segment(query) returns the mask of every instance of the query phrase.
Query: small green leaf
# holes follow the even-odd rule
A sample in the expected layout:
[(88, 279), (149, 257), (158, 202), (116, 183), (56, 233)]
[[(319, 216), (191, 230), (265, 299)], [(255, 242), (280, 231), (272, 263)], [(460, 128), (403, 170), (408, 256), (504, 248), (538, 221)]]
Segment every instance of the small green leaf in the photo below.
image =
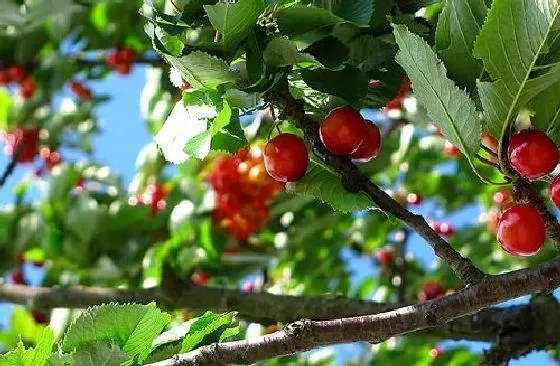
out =
[(83, 347), (78, 351), (73, 354), (73, 362), (72, 366), (97, 366), (101, 365), (106, 366), (118, 366), (122, 363), (129, 360), (131, 357), (121, 350), (116, 344), (101, 342), (94, 342)]
[(301, 75), (306, 84), (310, 87), (316, 90), (340, 97), (351, 103), (355, 102), (364, 97), (368, 90), (369, 77), (366, 74), (355, 68), (350, 67), (341, 70), (335, 71), (324, 69), (302, 70)]
[(188, 352), (194, 349), (203, 341), (205, 337), (212, 335), (217, 331), (221, 331), (221, 335), (224, 331), (232, 332), (228, 330), (232, 324), (235, 313), (231, 312), (222, 314), (215, 314), (211, 312), (206, 312), (206, 313), (193, 322), (189, 330), (182, 343), (181, 352)]
[(344, 22), (344, 20), (325, 9), (314, 7), (295, 6), (281, 9), (276, 13), (278, 27), (282, 33), (290, 37), (301, 35), (310, 32), (320, 30), (339, 23)]
[(196, 51), (180, 58), (169, 55), (164, 55), (169, 63), (180, 71), (183, 79), (188, 81), (195, 89), (207, 89), (214, 90), (222, 84), (236, 81), (236, 75), (230, 71), (228, 63), (223, 60), (204, 52)]
[(174, 56), (180, 56), (184, 48), (184, 44), (182, 40), (177, 36), (169, 34), (166, 30), (158, 26), (155, 26), (154, 31), (155, 35), (168, 52), (170, 54)]
[(482, 70), (482, 62), (474, 58), (472, 51), (476, 38), (480, 32), (488, 9), (483, 0), (448, 0), (439, 18), (436, 33), (436, 46), (438, 54), (444, 63), (448, 71), (449, 77), (456, 81), (459, 86), (466, 87), (470, 90), (474, 89), (477, 78), (480, 78)]
[(313, 58), (308, 55), (305, 55), (299, 52), (294, 42), (291, 41), (285, 37), (280, 36), (273, 39), (267, 44), (263, 54), (264, 61), (266, 65), (272, 68), (279, 68), (284, 66), (293, 65), (298, 63), (307, 61), (312, 62)]
[(263, 12), (265, 8), (263, 0), (241, 0), (235, 3), (228, 2), (224, 3), (221, 2), (215, 5), (205, 5), (204, 8), (213, 27), (222, 34), (222, 42), (226, 50), (232, 51), (246, 38), (251, 30), (255, 25), (259, 16)]
[(431, 119), (442, 131), (445, 137), (465, 154), (469, 156), (476, 154), (479, 148), (482, 130), (480, 121), (473, 102), (465, 92), (457, 87), (451, 80), (446, 77), (446, 69), (442, 62), (438, 60), (436, 55), (425, 41), (420, 37), (411, 33), (405, 26), (396, 24), (394, 32), (399, 48), (396, 58), (397, 62), (404, 68), (412, 82), (414, 94), (427, 111)]
[(296, 183), (290, 183), (286, 184), (286, 192), (297, 195), (314, 197), (328, 204), (336, 210), (346, 213), (369, 209), (374, 206), (370, 198), (364, 193), (351, 193), (345, 190), (341, 183), (341, 179), (334, 173), (315, 163), (311, 162), (310, 167), (302, 180)]
[(79, 316), (69, 327), (62, 342), (62, 348), (66, 353), (81, 349), (90, 343), (96, 341), (113, 342), (130, 356), (136, 356), (141, 362), (150, 353), (152, 342), (168, 323), (170, 319), (169, 315), (161, 312), (154, 303), (147, 305), (132, 304), (122, 305), (112, 303), (107, 305), (93, 306)]

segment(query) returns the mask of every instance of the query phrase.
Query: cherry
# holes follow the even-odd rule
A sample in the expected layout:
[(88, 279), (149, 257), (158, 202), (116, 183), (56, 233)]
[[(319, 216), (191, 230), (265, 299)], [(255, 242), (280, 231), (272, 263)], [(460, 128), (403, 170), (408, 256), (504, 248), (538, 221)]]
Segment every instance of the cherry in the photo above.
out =
[(391, 250), (387, 248), (384, 248), (379, 250), (375, 253), (375, 257), (378, 263), (383, 267), (387, 267), (391, 265), (393, 261), (393, 254)]
[(36, 309), (32, 309), (31, 312), (31, 314), (37, 324), (47, 324), (48, 322), (48, 317), (47, 313), (44, 312)]
[(368, 133), (368, 127), (363, 118), (356, 110), (348, 106), (332, 110), (326, 118), (322, 122), (320, 128), (320, 138), (325, 147), (334, 155), (348, 156), (357, 151)]
[(508, 149), (509, 160), (512, 167), (522, 176), (528, 179), (534, 180), (539, 179), (552, 172), (556, 167), (559, 161), (559, 155), (557, 146), (554, 143), (544, 132), (536, 130), (524, 130), (514, 135), (511, 139)]
[(22, 270), (18, 269), (17, 269), (12, 272), (11, 276), (13, 284), (25, 284), (24, 277)]
[(20, 85), (20, 92), (21, 96), (25, 99), (30, 99), (34, 94), (37, 88), (37, 84), (36, 83), (33, 79), (29, 78), (26, 78), (28, 79), (23, 80)]
[(449, 223), (441, 223), (439, 226), (439, 234), (446, 237), (450, 237), (454, 235), (455, 232), (454, 229), (453, 225)]
[(443, 152), (445, 156), (450, 157), (456, 157), (460, 155), (461, 155), (461, 153), (460, 149), (455, 146), (450, 142), (447, 140), (446, 139)]
[(165, 197), (168, 193), (164, 186), (159, 183), (152, 183), (148, 184), (141, 198), (142, 203), (150, 206), (150, 216), (154, 217), (157, 212), (163, 210), (166, 205)]
[(83, 85), (81, 82), (77, 81), (72, 81), (70, 85), (70, 88), (73, 93), (79, 98), (83, 100), (90, 100), (93, 98), (93, 94), (90, 89)]
[(123, 75), (128, 75), (131, 73), (132, 69), (132, 68), (131, 64), (118, 64), (115, 66), (115, 70), (119, 73)]
[(251, 292), (249, 293), (255, 292), (256, 288), (256, 285), (252, 282), (248, 282), (244, 284), (243, 287), (242, 287), (245, 292)]
[(201, 270), (197, 270), (192, 274), (191, 278), (192, 282), (197, 286), (204, 286), (209, 282), (211, 277), (209, 276), (211, 275), (206, 272)]
[(181, 88), (183, 90), (187, 90), (191, 88), (191, 84), (187, 81), (183, 81), (183, 85), (182, 83)]
[(7, 69), (0, 69), (0, 85), (5, 85), (11, 82), (12, 80), (10, 74)]
[(411, 88), (411, 82), (409, 78), (405, 77), (401, 86), (395, 97), (390, 101), (386, 104), (385, 108), (389, 110), (392, 109), (398, 109), (402, 108), (402, 105), (407, 94), (410, 92)]
[(549, 195), (551, 199), (557, 208), (560, 208), (560, 175), (557, 175), (552, 182), (549, 187)]
[(366, 120), (367, 124), (367, 133), (362, 144), (359, 147), (353, 154), (351, 154), (352, 161), (356, 162), (365, 163), (370, 161), (378, 156), (381, 146), (382, 140), (381, 133), (378, 127), (370, 120)]
[(501, 206), (502, 206), (510, 200), (512, 196), (512, 192), (509, 190), (504, 190), (502, 191), (496, 192), (493, 196), (493, 200), (496, 205)]
[(487, 224), (488, 230), (492, 232), (497, 233), (497, 230), (501, 213), (498, 209), (494, 208), (487, 213)]
[(116, 59), (119, 64), (131, 64), (135, 61), (136, 57), (136, 53), (133, 49), (126, 47), (123, 48), (117, 52)]
[(445, 290), (438, 281), (428, 281), (422, 285), (417, 294), (419, 301), (427, 301), (435, 299), (441, 297), (445, 295)]
[(371, 80), (368, 85), (369, 88), (378, 88), (382, 86), (384, 84), (379, 80)]
[(105, 57), (105, 62), (108, 66), (115, 67), (119, 62), (118, 63), (117, 53), (116, 51), (108, 53)]
[(55, 166), (60, 164), (62, 162), (62, 158), (60, 154), (56, 151), (52, 150), (47, 147), (45, 147), (40, 150), (40, 154), (43, 159), (44, 159), (47, 171), (51, 171)]
[(430, 352), (430, 357), (431, 355), (432, 359), (436, 359), (440, 357), (443, 353), (444, 352), (442, 348), (438, 346), (433, 348), (432, 348)]
[(225, 253), (231, 256), (236, 256), (240, 254), (241, 252), (241, 248), (240, 250), (239, 246), (231, 246), (226, 249)]
[(515, 204), (504, 212), (501, 217), (498, 224), (497, 238), (500, 243), (502, 248), (509, 253), (516, 256), (530, 256), (534, 255), (540, 251), (544, 245), (546, 234), (545, 223), (538, 211), (529, 204)]
[(4, 152), (6, 156), (12, 156), (19, 150), (21, 145), (23, 144), (23, 150), (19, 156), (18, 161), (20, 163), (28, 163), (32, 162), (38, 153), (39, 143), (39, 134), (40, 130), (36, 128), (26, 129), (17, 128), (10, 131), (5, 138), (6, 145), (4, 148)]
[(264, 150), (264, 163), (266, 170), (270, 176), (279, 182), (293, 182), (301, 180), (307, 171), (308, 163), (308, 153), (306, 145), (300, 137), (292, 134), (280, 134), (269, 141)]
[(22, 83), (27, 77), (27, 73), (23, 67), (19, 66), (15, 65), (17, 66), (13, 66), (8, 69), (8, 73), (10, 78), (12, 82)]
[(406, 199), (407, 199), (407, 203), (411, 205), (420, 205), (423, 201), (423, 196), (415, 193), (408, 193)]

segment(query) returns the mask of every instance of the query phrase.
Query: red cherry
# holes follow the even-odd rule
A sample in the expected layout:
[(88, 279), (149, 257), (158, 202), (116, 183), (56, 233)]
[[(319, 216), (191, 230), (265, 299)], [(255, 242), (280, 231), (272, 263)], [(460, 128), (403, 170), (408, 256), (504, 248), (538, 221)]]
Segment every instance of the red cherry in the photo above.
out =
[(197, 286), (205, 286), (210, 280), (210, 276), (207, 272), (200, 270), (196, 270), (191, 277), (192, 282)]
[(497, 233), (497, 230), (501, 213), (498, 209), (494, 208), (487, 213), (487, 224), (488, 230), (492, 232)]
[(119, 73), (123, 75), (128, 75), (131, 73), (132, 69), (132, 68), (131, 64), (127, 64), (118, 64), (115, 66), (115, 70)]
[(384, 84), (379, 80), (371, 80), (368, 85), (369, 88), (378, 88), (382, 86)]
[(455, 146), (448, 141), (446, 140), (444, 147), (444, 151), (443, 152), (445, 156), (450, 157), (456, 157), (460, 155), (461, 155), (461, 153), (460, 149)]
[(40, 130), (36, 128), (30, 129), (23, 129), (17, 128), (10, 131), (5, 138), (6, 145), (4, 148), (5, 155), (10, 156), (14, 155), (19, 150), (21, 145), (24, 144), (23, 150), (19, 156), (18, 163), (28, 163), (32, 162), (38, 153), (39, 143), (39, 134)]
[(438, 281), (428, 281), (422, 285), (417, 294), (419, 301), (427, 301), (435, 299), (441, 297), (445, 295), (445, 290)]
[(24, 277), (23, 272), (19, 269), (17, 269), (13, 271), (11, 275), (13, 284), (24, 284)]
[(368, 133), (368, 127), (360, 113), (351, 107), (348, 106), (335, 109), (322, 121), (320, 128), (320, 138), (325, 147), (334, 155), (348, 156), (357, 151)]
[(407, 95), (411, 90), (411, 82), (409, 78), (407, 77), (405, 77), (399, 90), (397, 93), (397, 97), (402, 98), (406, 97)]
[(47, 313), (40, 311), (36, 309), (32, 309), (31, 311), (31, 315), (32, 315), (35, 321), (35, 323), (40, 324), (47, 324), (48, 322), (48, 317)]
[(9, 68), (8, 71), (11, 81), (19, 83), (22, 83), (27, 77), (27, 73), (23, 67), (19, 66), (16, 65)]
[(497, 238), (504, 250), (515, 256), (531, 256), (536, 254), (543, 248), (546, 237), (545, 223), (538, 211), (529, 204), (515, 204), (504, 212), (499, 221), (497, 234)]
[(388, 110), (397, 109), (401, 109), (402, 107), (403, 102), (403, 98), (397, 97), (388, 102), (385, 106), (384, 108)]
[(557, 208), (560, 208), (560, 175), (557, 175), (552, 182), (549, 187), (549, 195), (551, 199)]
[(370, 161), (378, 156), (381, 147), (382, 141), (381, 133), (378, 127), (370, 120), (366, 120), (367, 124), (367, 133), (365, 137), (363, 142), (355, 152), (351, 154), (351, 157), (354, 162), (365, 163)]
[(11, 82), (12, 80), (10, 74), (7, 69), (4, 69), (0, 70), (0, 85), (5, 85)]
[(182, 90), (187, 90), (191, 88), (191, 84), (187, 81), (183, 81), (183, 83), (181, 87)]
[(108, 66), (115, 67), (118, 63), (117, 53), (116, 51), (108, 53), (105, 57), (105, 62)]
[(556, 167), (559, 161), (559, 155), (557, 146), (544, 132), (536, 130), (525, 130), (518, 133), (512, 137), (508, 149), (508, 155), (511, 166), (523, 177), (533, 180), (539, 179), (552, 172)]
[(420, 205), (423, 201), (423, 196), (415, 193), (408, 193), (406, 199), (407, 197), (407, 200), (408, 204), (413, 205)]
[(37, 84), (36, 83), (33, 79), (29, 78), (23, 80), (20, 85), (20, 93), (24, 99), (30, 99), (34, 94), (37, 88)]
[(392, 264), (393, 260), (393, 254), (391, 250), (386, 248), (384, 248), (379, 250), (375, 253), (375, 257), (377, 261), (381, 266), (386, 267), (390, 266)]
[(301, 180), (307, 171), (308, 163), (308, 153), (307, 148), (303, 140), (298, 136), (291, 134), (280, 134), (269, 141), (264, 150), (264, 163), (266, 170), (270, 176), (279, 182), (293, 182)]
[(117, 52), (117, 54), (116, 58), (118, 63), (121, 64), (130, 64), (134, 62), (136, 58), (136, 53), (133, 49), (126, 47)]
[(44, 159), (47, 171), (51, 171), (54, 167), (62, 162), (62, 158), (60, 154), (56, 151), (52, 150), (47, 147), (45, 147), (41, 149), (40, 154), (43, 159)]
[(493, 196), (493, 200), (496, 205), (501, 206), (508, 202), (511, 198), (513, 193), (509, 190), (502, 190), (504, 191), (496, 192)]
[(70, 88), (73, 93), (78, 96), (79, 95), (85, 90), (85, 88), (83, 84), (81, 82), (73, 80), (70, 84)]
[(454, 229), (453, 225), (449, 223), (441, 223), (439, 226), (439, 234), (446, 237), (450, 237), (454, 235), (455, 232)]
[(431, 359), (436, 359), (440, 357), (443, 353), (444, 352), (442, 348), (438, 346), (436, 347), (434, 347), (430, 352), (430, 356), (433, 358)]

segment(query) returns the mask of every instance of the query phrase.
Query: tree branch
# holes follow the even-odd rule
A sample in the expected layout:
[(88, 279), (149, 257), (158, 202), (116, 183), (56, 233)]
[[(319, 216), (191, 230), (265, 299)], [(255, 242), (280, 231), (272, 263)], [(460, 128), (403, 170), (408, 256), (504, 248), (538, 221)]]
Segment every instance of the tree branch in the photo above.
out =
[(356, 342), (360, 341), (378, 343), (385, 341), (391, 337), (441, 325), (463, 316), (475, 313), (483, 308), (514, 298), (542, 291), (550, 291), (560, 286), (560, 259), (556, 259), (548, 263), (535, 268), (519, 270), (485, 279), (481, 282), (465, 288), (459, 292), (439, 299), (397, 309), (380, 314), (322, 321), (302, 320), (291, 324), (281, 331), (254, 339), (217, 344), (202, 347), (188, 353), (175, 356), (168, 360), (152, 364), (150, 366), (172, 366), (249, 364), (274, 357), (307, 351), (317, 347), (335, 344)]
[(2, 173), (0, 177), (0, 187), (3, 187), (7, 180), (14, 172), (20, 157), (23, 152), (25, 147), (25, 143), (21, 143), (13, 154), (9, 163), (6, 167), (4, 171)]
[(463, 257), (456, 251), (430, 227), (423, 217), (412, 213), (398, 203), (360, 172), (357, 166), (352, 163), (349, 158), (331, 155), (321, 143), (317, 123), (307, 116), (304, 109), (304, 104), (302, 100), (296, 100), (289, 92), (287, 79), (280, 79), (275, 88), (268, 93), (267, 99), (280, 106), (285, 119), (291, 119), (304, 131), (306, 138), (329, 166), (340, 175), (345, 186), (355, 191), (362, 191), (369, 195), (375, 204), (381, 209), (393, 215), (402, 221), (410, 228), (414, 230), (428, 242), (434, 250), (436, 255), (446, 262), (461, 280), (467, 285), (477, 283), (485, 278), (484, 273), (474, 266), (469, 259)]
[[(106, 64), (105, 59), (91, 59), (78, 57), (74, 59), (79, 68), (91, 68), (99, 66), (105, 66)], [(153, 58), (139, 57), (134, 60), (134, 64), (139, 64), (150, 65), (156, 67), (163, 67), (169, 65), (161, 58)]]
[(396, 247), (396, 254), (397, 254), (395, 262), (395, 276), (399, 278), (399, 282), (397, 288), (397, 302), (403, 304), (406, 302), (406, 271), (407, 267), (406, 260), (407, 243), (409, 235), (409, 230), (405, 230), (398, 232), (402, 234), (402, 239), (397, 242)]

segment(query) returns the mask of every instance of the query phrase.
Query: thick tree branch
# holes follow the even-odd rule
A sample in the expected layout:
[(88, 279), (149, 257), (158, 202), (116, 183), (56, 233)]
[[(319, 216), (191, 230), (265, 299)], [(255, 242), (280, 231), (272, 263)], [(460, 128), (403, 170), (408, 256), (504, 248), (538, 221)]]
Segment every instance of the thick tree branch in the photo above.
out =
[(267, 98), (270, 102), (278, 105), (283, 112), (283, 117), (292, 120), (304, 131), (306, 138), (329, 166), (341, 176), (343, 184), (351, 190), (364, 192), (369, 195), (375, 204), (381, 209), (393, 215), (402, 221), (410, 228), (414, 230), (430, 244), (438, 257), (445, 261), (465, 284), (474, 284), (485, 278), (484, 273), (474, 266), (469, 259), (463, 257), (456, 251), (430, 227), (423, 217), (412, 213), (402, 206), (365, 176), (348, 158), (331, 155), (322, 144), (319, 137), (318, 124), (305, 113), (303, 101), (294, 99), (288, 89), (288, 81), (283, 79), (278, 82), (276, 87), (268, 93)]
[(542, 291), (550, 291), (560, 286), (560, 259), (556, 259), (548, 263), (535, 268), (515, 271), (502, 275), (486, 278), (481, 282), (465, 288), (460, 292), (435, 300), (401, 308), (375, 315), (336, 319), (323, 321), (302, 320), (291, 324), (281, 331), (254, 339), (209, 345), (185, 354), (177, 355), (171, 359), (153, 364), (150, 366), (172, 366), (250, 364), (269, 358), (307, 351), (317, 347), (335, 344), (363, 341), (378, 343), (386, 340), (391, 337), (441, 325), (463, 316), (475, 313), (484, 308), (506, 300)]
[[(79, 68), (91, 68), (99, 66), (103, 66), (107, 64), (104, 59), (91, 59), (78, 57), (74, 59)], [(151, 58), (143, 57), (139, 57), (134, 60), (134, 64), (139, 64), (150, 65), (156, 67), (164, 67), (168, 65), (164, 60), (158, 57)]]

